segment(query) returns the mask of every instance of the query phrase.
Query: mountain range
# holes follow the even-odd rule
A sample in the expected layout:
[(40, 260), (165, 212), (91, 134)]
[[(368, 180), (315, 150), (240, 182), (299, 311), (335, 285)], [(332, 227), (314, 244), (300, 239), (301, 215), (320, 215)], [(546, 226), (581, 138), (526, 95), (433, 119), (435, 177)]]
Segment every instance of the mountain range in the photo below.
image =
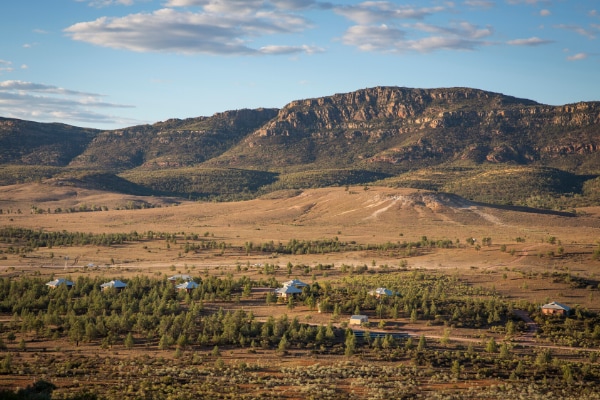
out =
[(536, 207), (559, 208), (600, 204), (600, 101), (554, 106), (472, 88), (417, 89), (398, 87), (375, 87), (325, 97), (293, 101), (281, 109), (266, 108), (225, 111), (209, 117), (178, 119), (108, 131), (4, 118), (0, 118), (0, 186), (34, 181), (54, 185), (71, 185), (139, 195), (163, 195), (224, 200), (249, 198), (280, 190), (344, 185), (408, 187), (453, 193), (475, 201)]

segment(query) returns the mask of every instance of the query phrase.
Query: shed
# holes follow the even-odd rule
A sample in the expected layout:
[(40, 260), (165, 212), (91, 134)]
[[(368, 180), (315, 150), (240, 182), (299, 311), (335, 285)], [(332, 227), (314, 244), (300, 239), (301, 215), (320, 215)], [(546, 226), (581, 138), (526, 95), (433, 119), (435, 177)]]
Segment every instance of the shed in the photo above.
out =
[(113, 288), (118, 291), (120, 291), (124, 289), (127, 285), (127, 284), (119, 280), (112, 280), (112, 281), (104, 283), (105, 284), (100, 285), (102, 291), (105, 291), (110, 289)]
[(187, 281), (176, 286), (177, 289), (180, 290), (184, 290), (188, 292), (190, 292), (194, 289), (198, 288), (199, 284), (193, 281)]
[(563, 316), (569, 315), (571, 311), (570, 307), (561, 303), (555, 302), (553, 300), (553, 302), (546, 304), (541, 307), (542, 313), (546, 315), (565, 315)]
[(73, 282), (68, 280), (64, 278), (59, 278), (52, 281), (46, 283), (46, 285), (50, 287), (51, 288), (56, 288), (60, 286), (60, 285), (64, 285), (68, 287), (66, 288), (71, 288), (74, 284)]
[(287, 298), (288, 296), (292, 296), (295, 294), (299, 294), (303, 292), (295, 286), (287, 286), (287, 285), (277, 289), (275, 291), (278, 297)]
[(368, 317), (365, 315), (353, 315), (350, 317), (349, 324), (350, 325), (360, 325), (368, 323)]

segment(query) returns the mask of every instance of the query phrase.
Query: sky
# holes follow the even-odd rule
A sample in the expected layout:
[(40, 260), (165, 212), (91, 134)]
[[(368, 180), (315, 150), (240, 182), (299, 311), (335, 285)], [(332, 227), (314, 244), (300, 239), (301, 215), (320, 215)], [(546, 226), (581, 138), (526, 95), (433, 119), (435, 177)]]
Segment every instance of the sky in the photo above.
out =
[(414, 88), (473, 87), (553, 105), (600, 100), (600, 0), (343, 1), (295, 0), (3, 0), (0, 6), (0, 117), (46, 122), (58, 122), (83, 127), (114, 129), (166, 120), (206, 116), (229, 110), (266, 107), (281, 108), (291, 101), (332, 95), (377, 86), (398, 86)]

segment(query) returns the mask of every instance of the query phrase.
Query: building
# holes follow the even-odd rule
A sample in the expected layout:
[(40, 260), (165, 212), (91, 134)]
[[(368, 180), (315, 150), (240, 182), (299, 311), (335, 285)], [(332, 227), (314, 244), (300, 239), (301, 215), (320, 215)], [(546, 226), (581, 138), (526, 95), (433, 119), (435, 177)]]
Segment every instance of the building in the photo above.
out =
[(187, 281), (176, 286), (177, 289), (180, 290), (184, 290), (188, 292), (188, 293), (192, 291), (194, 289), (198, 288), (199, 284), (193, 281)]
[(572, 309), (568, 306), (557, 302), (553, 302), (546, 304), (541, 307), (542, 313), (546, 315), (561, 315), (565, 316), (570, 314), (571, 310)]
[(59, 278), (52, 281), (46, 283), (46, 285), (50, 287), (51, 288), (56, 288), (64, 284), (67, 288), (71, 288), (74, 284), (73, 282), (63, 278)]
[(168, 278), (168, 282), (169, 281), (174, 284), (179, 281), (188, 281), (188, 282), (193, 280), (191, 276), (186, 274), (176, 274)]
[(277, 289), (275, 291), (278, 297), (285, 298), (298, 294), (302, 293), (302, 290), (299, 289), (295, 286), (287, 286), (287, 285)]
[(349, 324), (350, 325), (362, 325), (368, 323), (368, 317), (365, 315), (353, 315), (350, 317)]
[(309, 286), (308, 284), (301, 281), (297, 279), (294, 279), (283, 283), (283, 286), (293, 286), (299, 289)]
[(369, 292), (368, 294), (372, 296), (374, 296), (378, 298), (386, 296), (393, 296), (394, 294), (395, 293), (386, 288), (385, 288), (382, 287), (378, 288)]
[(127, 285), (127, 284), (119, 280), (112, 280), (112, 281), (104, 283), (105, 284), (100, 285), (101, 290), (104, 291), (114, 288), (116, 291), (120, 291), (124, 289)]

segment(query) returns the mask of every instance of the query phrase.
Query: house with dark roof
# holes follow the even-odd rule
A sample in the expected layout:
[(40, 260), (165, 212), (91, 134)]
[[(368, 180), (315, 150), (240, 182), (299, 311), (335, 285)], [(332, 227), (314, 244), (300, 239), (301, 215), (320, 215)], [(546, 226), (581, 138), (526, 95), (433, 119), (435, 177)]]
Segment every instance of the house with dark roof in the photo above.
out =
[(52, 281), (46, 283), (46, 285), (50, 287), (51, 288), (56, 288), (64, 284), (67, 288), (71, 288), (74, 284), (73, 282), (68, 280), (64, 278), (59, 278)]
[(115, 288), (116, 291), (120, 291), (124, 289), (127, 285), (127, 284), (119, 280), (112, 280), (112, 281), (104, 283), (105, 284), (100, 285), (101, 290), (104, 291)]
[(184, 290), (188, 292), (188, 293), (195, 289), (199, 287), (199, 284), (193, 281), (188, 281), (175, 286), (179, 290)]

